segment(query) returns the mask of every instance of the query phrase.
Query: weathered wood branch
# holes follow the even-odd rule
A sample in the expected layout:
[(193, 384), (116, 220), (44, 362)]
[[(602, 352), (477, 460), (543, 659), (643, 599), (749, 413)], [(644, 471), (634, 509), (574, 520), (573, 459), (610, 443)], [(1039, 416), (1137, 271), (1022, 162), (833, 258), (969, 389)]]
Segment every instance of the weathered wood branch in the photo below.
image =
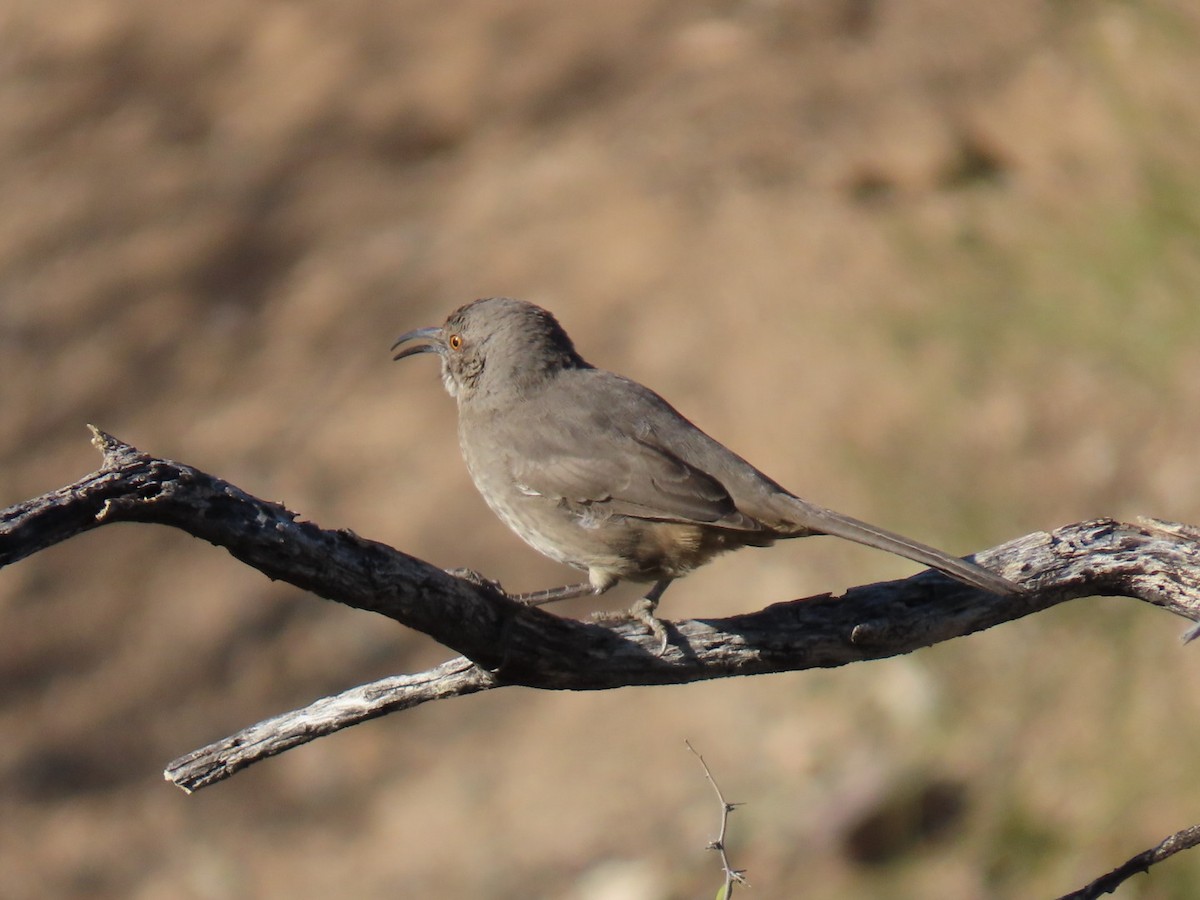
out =
[(463, 657), (457, 657), (421, 673), (392, 676), (317, 700), (306, 707), (263, 720), (230, 736), (187, 754), (171, 762), (164, 772), (164, 778), (189, 793), (223, 780), (252, 764), (323, 736), (380, 716), (435, 700), (467, 695), (502, 685), (495, 675)]
[(148, 455), (95, 429), (94, 442), (104, 456), (102, 468), (70, 485), (0, 512), (0, 567), (94, 527), (122, 520), (171, 525), (219, 546), (265, 574), (349, 606), (376, 612), (423, 632), (463, 655), (424, 673), (383, 679), (259, 724), (171, 763), (166, 776), (188, 790), (211, 784), (256, 761), (349, 725), (428, 701), (514, 684), (550, 689), (594, 690), (826, 667), (901, 654), (1033, 613), (1069, 599), (1090, 595), (1121, 595), (1140, 599), (1194, 621), (1200, 620), (1200, 531), (1192, 527), (1148, 520), (1133, 525), (1102, 519), (1031, 534), (978, 554), (976, 559), (1029, 589), (1016, 597), (991, 596), (929, 571), (902, 581), (856, 587), (837, 597), (826, 595), (774, 604), (756, 612), (725, 618), (671, 622), (671, 645), (660, 657), (655, 637), (636, 622), (610, 626), (564, 619), (514, 602), (497, 590), (458, 579), (426, 563), (347, 531), (325, 531), (275, 503), (263, 501), (192, 467)]
[[(929, 571), (905, 580), (852, 588), (839, 597), (825, 595), (779, 603), (740, 616), (670, 622), (671, 645), (659, 656), (657, 638), (636, 622), (610, 626), (564, 619), (515, 602), (496, 589), (457, 578), (419, 560), (345, 530), (323, 530), (280, 505), (255, 498), (232, 485), (189, 466), (148, 455), (94, 428), (93, 442), (103, 454), (102, 468), (76, 482), (0, 512), (0, 568), (83, 532), (111, 522), (130, 521), (171, 525), (228, 550), (234, 557), (266, 574), (331, 600), (378, 613), (427, 634), (463, 655), (424, 672), (381, 679), (257, 724), (170, 763), (165, 777), (189, 791), (223, 780), (248, 765), (342, 728), (421, 703), (517, 684), (548, 689), (591, 690), (799, 670), (897, 655), (1034, 613), (1067, 600), (1090, 595), (1122, 595), (1147, 602), (1195, 622), (1200, 621), (1200, 528), (1155, 520), (1131, 524), (1102, 519), (1031, 534), (977, 554), (977, 560), (1027, 588), (1023, 595), (999, 598)], [(1200, 841), (1200, 826), (1193, 825), (1070, 896), (1098, 896), (1151, 865)]]

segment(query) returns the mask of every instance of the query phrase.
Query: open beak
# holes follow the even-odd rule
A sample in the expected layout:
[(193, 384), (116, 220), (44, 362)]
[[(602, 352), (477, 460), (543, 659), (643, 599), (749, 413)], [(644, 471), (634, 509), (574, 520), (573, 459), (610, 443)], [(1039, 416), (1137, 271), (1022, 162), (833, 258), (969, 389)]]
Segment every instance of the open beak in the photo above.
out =
[(428, 327), (411, 331), (400, 336), (389, 349), (394, 350), (401, 345), (411, 341), (420, 341), (425, 342), (407, 347), (394, 355), (393, 359), (397, 361), (407, 357), (423, 353), (441, 353), (444, 346), (441, 337), (441, 327)]

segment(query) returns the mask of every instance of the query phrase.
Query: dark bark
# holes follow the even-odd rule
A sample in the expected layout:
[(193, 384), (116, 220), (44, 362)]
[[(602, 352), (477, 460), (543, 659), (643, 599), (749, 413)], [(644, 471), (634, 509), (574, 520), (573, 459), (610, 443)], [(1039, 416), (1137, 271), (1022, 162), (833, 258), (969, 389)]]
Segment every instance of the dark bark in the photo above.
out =
[[(565, 619), (515, 602), (491, 586), (457, 578), (415, 558), (347, 531), (323, 530), (280, 505), (255, 498), (232, 485), (189, 466), (150, 456), (93, 428), (93, 441), (103, 454), (103, 467), (78, 481), (0, 512), (0, 568), (102, 524), (125, 521), (170, 525), (216, 545), (270, 577), (355, 608), (372, 611), (427, 634), (462, 655), (425, 672), (382, 679), (260, 723), (170, 763), (165, 777), (189, 791), (221, 781), (248, 765), (342, 728), (421, 703), (517, 684), (546, 689), (594, 690), (799, 670), (898, 655), (1034, 613), (1067, 600), (1092, 595), (1122, 595), (1156, 605), (1192, 621), (1200, 621), (1200, 528), (1153, 520), (1133, 524), (1101, 519), (1030, 534), (977, 554), (976, 560), (1026, 588), (1023, 594), (1003, 597), (972, 589), (932, 571), (900, 581), (854, 587), (840, 596), (826, 595), (781, 602), (742, 616), (669, 622), (670, 644), (660, 656), (659, 639), (639, 623), (607, 625)], [(1193, 825), (1070, 896), (1097, 897), (1151, 865), (1200, 841), (1200, 826)]]
[(118, 521), (168, 524), (222, 547), (249, 566), (325, 598), (383, 615), (426, 634), (463, 655), (425, 673), (385, 679), (264, 722), (172, 763), (167, 776), (188, 790), (215, 782), (253, 762), (349, 725), (431, 700), (516, 684), (546, 689), (596, 690), (828, 667), (901, 654), (1033, 613), (1064, 601), (1090, 595), (1122, 595), (1153, 604), (1194, 621), (1200, 620), (1200, 533), (1193, 527), (1149, 520), (1131, 524), (1101, 519), (1030, 534), (977, 554), (976, 560), (1027, 588), (1025, 594), (1003, 597), (972, 589), (932, 571), (900, 581), (854, 587), (840, 596), (824, 595), (777, 603), (755, 612), (724, 618), (679, 620), (668, 624), (671, 642), (660, 656), (657, 638), (639, 623), (604, 625), (567, 619), (515, 602), (488, 585), (478, 585), (348, 531), (323, 530), (280, 505), (255, 498), (232, 485), (189, 466), (147, 455), (95, 429), (94, 442), (104, 455), (102, 468), (72, 484), (0, 512), (0, 567), (87, 530)]

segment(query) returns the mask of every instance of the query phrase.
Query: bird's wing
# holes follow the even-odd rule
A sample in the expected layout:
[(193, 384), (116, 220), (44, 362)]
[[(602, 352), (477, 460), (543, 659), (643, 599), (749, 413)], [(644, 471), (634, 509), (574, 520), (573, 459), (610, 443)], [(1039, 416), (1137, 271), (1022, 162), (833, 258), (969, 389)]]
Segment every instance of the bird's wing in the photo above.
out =
[(654, 519), (724, 525), (730, 519), (729, 527), (738, 527), (741, 517), (725, 489), (711, 477), (656, 449), (630, 441), (612, 441), (583, 453), (576, 450), (549, 452), (545, 446), (536, 460), (522, 459), (514, 466), (514, 480), (522, 491), (615, 514)]
[(655, 419), (642, 414), (642, 404), (658, 399), (654, 394), (649, 400), (616, 392), (613, 403), (600, 409), (594, 404), (564, 402), (550, 405), (557, 413), (553, 422), (530, 423), (530, 427), (516, 429), (510, 468), (514, 482), (523, 491), (600, 513), (658, 520), (706, 524), (748, 531), (761, 530), (761, 524), (740, 512), (728, 491), (718, 480), (664, 447), (646, 423)]

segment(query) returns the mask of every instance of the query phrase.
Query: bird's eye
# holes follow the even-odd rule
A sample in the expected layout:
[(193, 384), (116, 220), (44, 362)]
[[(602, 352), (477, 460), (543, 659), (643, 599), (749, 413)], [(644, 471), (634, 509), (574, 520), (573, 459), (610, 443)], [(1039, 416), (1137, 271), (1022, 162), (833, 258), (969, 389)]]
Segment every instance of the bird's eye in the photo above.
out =
[(460, 334), (455, 333), (450, 335), (447, 342), (450, 349), (457, 351), (460, 350), (463, 344), (463, 340)]

